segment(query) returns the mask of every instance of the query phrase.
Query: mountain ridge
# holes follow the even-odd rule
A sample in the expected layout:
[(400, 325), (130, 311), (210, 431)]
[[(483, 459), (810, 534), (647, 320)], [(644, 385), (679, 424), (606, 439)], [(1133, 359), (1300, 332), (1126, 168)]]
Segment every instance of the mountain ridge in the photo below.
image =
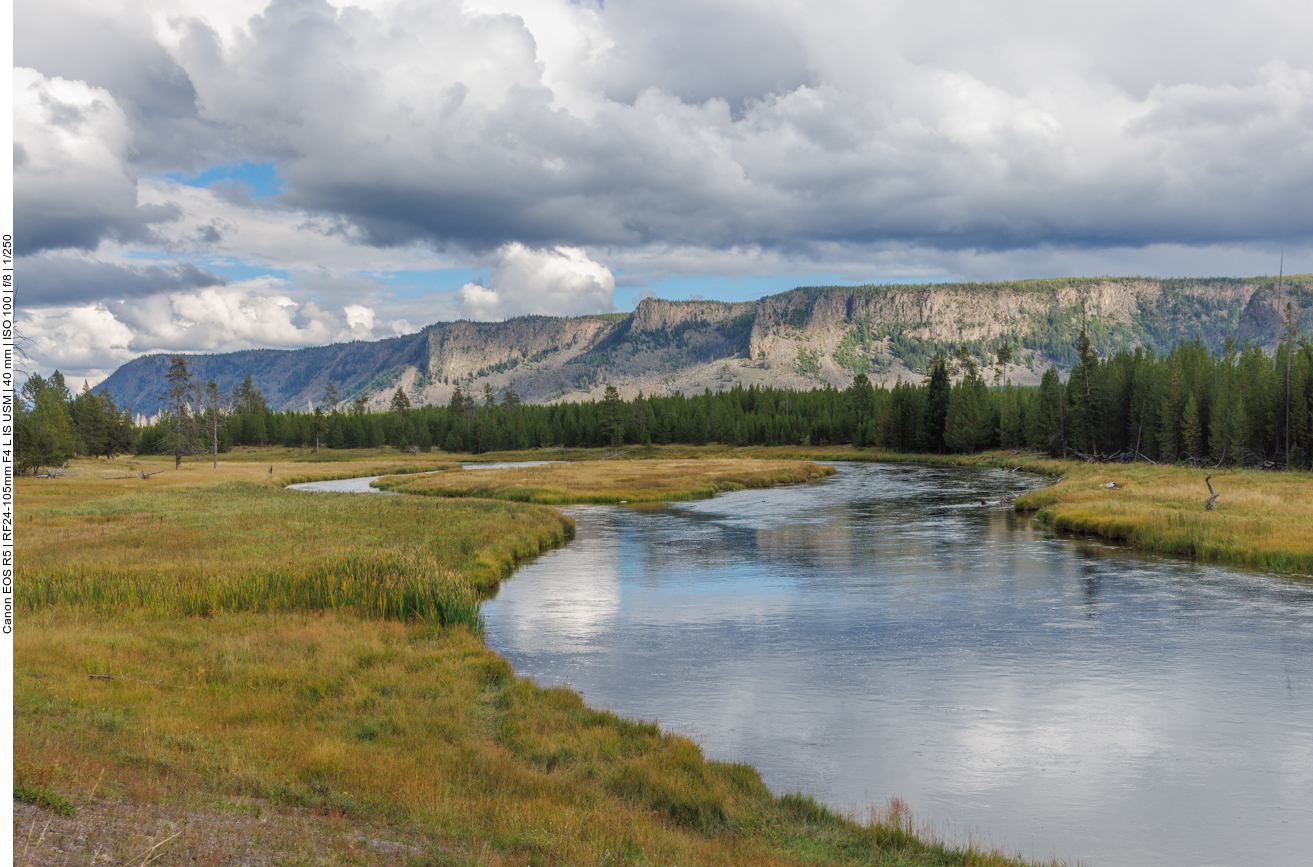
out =
[[(826, 385), (845, 387), (858, 372), (887, 383), (918, 376), (933, 354), (961, 344), (984, 362), (1005, 338), (1019, 349), (1012, 381), (1033, 383), (1048, 366), (1069, 367), (1082, 323), (1100, 354), (1147, 345), (1163, 351), (1178, 341), (1200, 338), (1211, 351), (1220, 351), (1228, 337), (1274, 346), (1286, 300), (1293, 302), (1304, 335), (1313, 327), (1313, 275), (1287, 277), (1280, 298), (1273, 277), (1157, 280), (1137, 277), (843, 287), (804, 287), (746, 302), (643, 300), (632, 313), (570, 317), (526, 316), (498, 322), (440, 321), (412, 335), (290, 350), (256, 349), (216, 354), (186, 354), (195, 375), (229, 390), (249, 373), (273, 409), (302, 409), (318, 404), (330, 379), (345, 400), (363, 396), (372, 408), (384, 408), (398, 386), (415, 402), (446, 403), (457, 386), (479, 397), (487, 385), (500, 394), (510, 387), (527, 402), (592, 399), (597, 388), (614, 383), (622, 394), (688, 392), (755, 384), (802, 388)], [(159, 412), (169, 354), (155, 354), (128, 361), (101, 384), (118, 403), (146, 416)]]

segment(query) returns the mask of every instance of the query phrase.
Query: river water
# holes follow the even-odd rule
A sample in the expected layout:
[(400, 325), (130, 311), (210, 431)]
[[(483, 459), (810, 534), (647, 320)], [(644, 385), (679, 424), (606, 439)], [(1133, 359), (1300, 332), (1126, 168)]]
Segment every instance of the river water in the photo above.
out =
[(776, 792), (802, 790), (842, 810), (900, 797), (950, 839), (983, 839), (1027, 854), (1095, 865), (1230, 864), (1305, 865), (1313, 860), (1313, 582), (1136, 555), (1115, 547), (1055, 537), (998, 503), (1035, 482), (1000, 471), (852, 464), (830, 479), (805, 486), (733, 493), (702, 502), (646, 508), (573, 507), (578, 539), (520, 569), (485, 607), (488, 644), (541, 684), (570, 684), (592, 704), (693, 736), (711, 758), (751, 762)]

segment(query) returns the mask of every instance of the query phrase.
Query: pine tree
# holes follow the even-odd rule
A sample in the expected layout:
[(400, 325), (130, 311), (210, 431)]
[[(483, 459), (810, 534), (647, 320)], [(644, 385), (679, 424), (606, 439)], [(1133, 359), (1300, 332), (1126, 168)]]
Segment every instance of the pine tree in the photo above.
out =
[(610, 441), (612, 448), (618, 448), (622, 442), (624, 427), (622, 411), (622, 402), (615, 386), (607, 384), (602, 405), (602, 420), (604, 431)]
[(947, 361), (937, 353), (932, 360), (926, 390), (926, 396), (918, 426), (917, 447), (926, 452), (942, 452), (944, 448), (944, 434), (951, 395), (949, 374)]
[(29, 468), (37, 472), (43, 467), (59, 467), (74, 455), (78, 441), (67, 403), (61, 396), (68, 393), (57, 371), (48, 382), (35, 375), (29, 378), (22, 391), (25, 404), (30, 403), (30, 409), (21, 404), (16, 415), (15, 462), (20, 472)]
[(166, 432), (160, 444), (171, 450), (175, 458), (175, 470), (180, 468), (182, 455), (195, 452), (197, 427), (191, 408), (192, 403), (197, 401), (196, 387), (186, 359), (183, 355), (173, 355), (166, 376), (167, 385), (163, 395), (168, 415)]
[(1190, 393), (1183, 412), (1181, 424), (1182, 443), (1188, 457), (1195, 460), (1202, 458), (1203, 452), (1203, 437), (1197, 402), (1193, 393)]

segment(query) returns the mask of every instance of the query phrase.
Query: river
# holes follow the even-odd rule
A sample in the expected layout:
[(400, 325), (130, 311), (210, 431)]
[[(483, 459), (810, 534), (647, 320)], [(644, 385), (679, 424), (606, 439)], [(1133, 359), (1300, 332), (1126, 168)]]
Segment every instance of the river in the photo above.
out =
[(1113, 546), (1053, 536), (999, 502), (1036, 482), (1006, 472), (888, 465), (841, 465), (838, 476), (805, 486), (733, 493), (705, 501), (648, 508), (572, 507), (578, 539), (520, 569), (485, 606), (488, 644), (541, 684), (569, 684), (592, 704), (693, 736), (709, 757), (751, 762), (776, 792), (801, 790), (843, 810), (899, 796), (950, 839), (988, 840), (1026, 854), (1094, 865), (1305, 865), (1313, 851), (1313, 582), (1137, 555)]

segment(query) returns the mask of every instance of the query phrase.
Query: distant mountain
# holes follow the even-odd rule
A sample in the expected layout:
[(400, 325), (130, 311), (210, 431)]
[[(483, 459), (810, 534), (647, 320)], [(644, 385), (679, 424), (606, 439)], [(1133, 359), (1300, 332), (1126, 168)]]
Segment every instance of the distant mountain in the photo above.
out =
[[(633, 313), (562, 318), (534, 316), (489, 323), (464, 321), (434, 324), (410, 336), (294, 350), (255, 350), (187, 357), (197, 378), (230, 388), (250, 374), (273, 408), (306, 408), (320, 401), (330, 379), (346, 401), (363, 394), (374, 408), (385, 407), (397, 387), (403, 387), (415, 402), (446, 403), (457, 385), (481, 398), (486, 384), (499, 393), (510, 387), (527, 402), (589, 399), (604, 384), (615, 384), (624, 395), (714, 390), (757, 383), (805, 389), (826, 383), (844, 388), (858, 372), (891, 384), (898, 378), (918, 377), (933, 354), (964, 343), (979, 358), (989, 358), (1003, 339), (1019, 345), (1020, 365), (1010, 372), (1014, 382), (1035, 382), (1047, 366), (1070, 367), (1083, 320), (1099, 353), (1149, 345), (1160, 351), (1197, 336), (1213, 351), (1220, 351), (1228, 337), (1272, 347), (1276, 342), (1286, 297), (1293, 301), (1305, 336), (1313, 323), (1313, 276), (1289, 277), (1280, 300), (1273, 278), (1159, 280), (1139, 278), (1093, 278), (999, 283), (800, 288), (747, 303), (645, 299)], [(158, 412), (169, 356), (153, 354), (123, 365), (102, 384), (118, 403), (148, 416)]]

